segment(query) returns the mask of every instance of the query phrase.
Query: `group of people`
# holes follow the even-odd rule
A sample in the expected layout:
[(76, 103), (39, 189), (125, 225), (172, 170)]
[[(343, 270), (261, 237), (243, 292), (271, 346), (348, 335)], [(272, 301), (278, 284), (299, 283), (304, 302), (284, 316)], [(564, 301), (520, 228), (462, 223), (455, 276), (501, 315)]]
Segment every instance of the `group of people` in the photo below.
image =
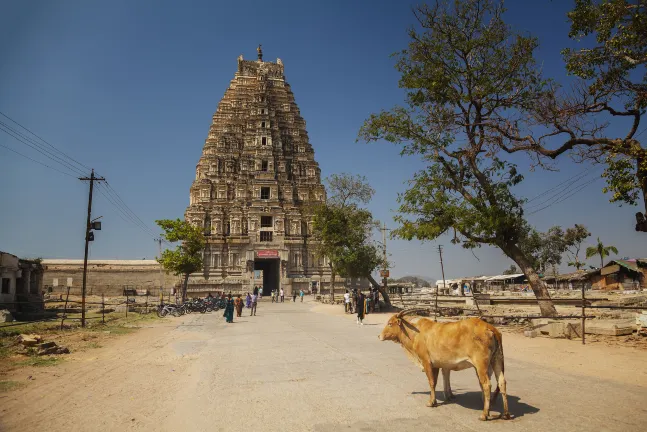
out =
[[(227, 300), (223, 315), (225, 318), (227, 323), (233, 323), (234, 311), (236, 311), (237, 317), (241, 317), (244, 308), (250, 309), (250, 316), (256, 316), (257, 305), (259, 300), (262, 298), (262, 287), (255, 287), (252, 294), (247, 293), (245, 299), (243, 299), (241, 294), (239, 294), (234, 298), (231, 293), (226, 296)], [(272, 290), (271, 294), (272, 302), (284, 302), (284, 291), (282, 287), (280, 290)], [(297, 295), (300, 297), (302, 303), (305, 295), (304, 290), (300, 290), (298, 295), (295, 290), (292, 295), (293, 302), (296, 302)], [(225, 298), (225, 294), (222, 292), (222, 298)], [(210, 293), (208, 297), (213, 297)]]
[(224, 311), (223, 317), (225, 317), (227, 323), (233, 323), (234, 314), (234, 310), (236, 311), (237, 317), (241, 317), (243, 309), (245, 307), (250, 309), (250, 316), (256, 316), (257, 306), (262, 291), (255, 287), (252, 295), (248, 292), (244, 301), (242, 298), (242, 294), (238, 294), (234, 300), (231, 293), (227, 296), (227, 302)]
[(344, 303), (345, 313), (353, 313), (353, 309), (357, 312), (357, 325), (363, 325), (363, 320), (366, 314), (379, 310), (379, 290), (371, 288), (369, 294), (365, 295), (360, 289), (353, 290), (352, 295), (347, 289), (344, 295)]

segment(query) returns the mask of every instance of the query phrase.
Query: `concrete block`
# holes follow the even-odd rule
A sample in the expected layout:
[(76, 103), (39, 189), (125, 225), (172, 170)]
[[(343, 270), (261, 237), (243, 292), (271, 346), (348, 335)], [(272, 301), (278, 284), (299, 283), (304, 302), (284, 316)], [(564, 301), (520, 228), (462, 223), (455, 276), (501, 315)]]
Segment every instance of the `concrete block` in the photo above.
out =
[(632, 334), (636, 327), (635, 324), (618, 322), (592, 321), (586, 323), (586, 334), (606, 335), (617, 336), (624, 335), (628, 335)]
[(523, 332), (525, 337), (534, 338), (538, 336), (539, 336), (539, 332), (535, 330), (528, 330)]
[(564, 322), (553, 322), (548, 325), (548, 333), (551, 338), (562, 338), (573, 339), (582, 337), (581, 325), (580, 323)]

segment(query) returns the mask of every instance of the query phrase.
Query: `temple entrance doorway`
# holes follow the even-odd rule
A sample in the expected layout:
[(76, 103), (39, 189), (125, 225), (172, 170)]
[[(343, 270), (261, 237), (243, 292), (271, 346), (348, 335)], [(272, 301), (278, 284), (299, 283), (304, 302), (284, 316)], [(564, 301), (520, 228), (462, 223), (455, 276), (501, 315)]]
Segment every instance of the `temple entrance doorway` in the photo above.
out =
[(263, 288), (263, 296), (269, 296), (272, 290), (278, 290), (280, 286), (280, 258), (257, 258), (254, 262), (254, 270), (262, 270)]

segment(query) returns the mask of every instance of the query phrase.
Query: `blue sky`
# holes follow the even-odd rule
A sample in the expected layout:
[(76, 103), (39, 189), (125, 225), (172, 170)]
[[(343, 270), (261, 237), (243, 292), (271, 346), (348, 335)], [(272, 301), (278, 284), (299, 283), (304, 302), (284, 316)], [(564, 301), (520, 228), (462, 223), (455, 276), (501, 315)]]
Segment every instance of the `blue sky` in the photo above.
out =
[[(397, 146), (385, 143), (355, 143), (357, 132), (368, 115), (404, 101), (390, 54), (407, 47), (407, 28), (414, 22), (409, 3), (402, 1), (152, 1), (9, 1), (0, 6), (0, 110), (87, 166), (95, 168), (153, 231), (155, 219), (181, 217), (188, 203), (189, 189), (213, 113), (236, 69), (237, 55), (255, 59), (257, 45), (262, 42), (266, 60), (281, 58), (324, 176), (342, 171), (365, 175), (377, 192), (370, 206), (375, 216), (392, 227), (397, 195), (421, 164), (416, 158), (400, 158)], [(87, 184), (48, 169), (0, 147), (0, 250), (27, 257), (78, 258), (83, 255), (83, 231), (87, 201)], [(602, 193), (602, 179), (567, 200), (528, 217), (539, 230), (582, 223), (605, 243), (617, 245), (621, 256), (647, 256), (647, 241), (633, 230), (634, 207), (612, 205)], [(442, 238), (437, 242), (389, 241), (394, 276), (417, 274), (441, 278), (436, 245), (443, 244), (446, 277), (499, 273), (512, 263), (496, 249), (484, 247), (471, 253)], [(572, 1), (508, 1), (506, 20), (516, 28), (539, 36), (541, 44), (537, 56), (546, 74), (561, 80), (566, 76), (559, 51), (571, 44), (565, 14)], [(149, 234), (120, 218), (111, 203), (98, 193), (93, 215), (102, 215), (104, 227), (91, 247), (91, 258), (154, 258), (158, 248)], [(519, 191), (531, 198), (577, 173), (593, 169), (563, 160), (558, 173), (531, 172)], [(0, 144), (45, 162), (50, 162), (21, 143), (0, 132)], [(525, 171), (527, 161), (518, 161)]]

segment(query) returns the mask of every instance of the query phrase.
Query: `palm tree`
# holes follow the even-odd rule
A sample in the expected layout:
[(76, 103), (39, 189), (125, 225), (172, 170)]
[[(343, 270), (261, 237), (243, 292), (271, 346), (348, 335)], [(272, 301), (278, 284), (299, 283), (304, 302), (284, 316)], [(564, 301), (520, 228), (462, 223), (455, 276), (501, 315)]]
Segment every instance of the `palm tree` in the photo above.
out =
[(609, 253), (612, 252), (615, 254), (618, 254), (618, 251), (616, 247), (611, 245), (609, 246), (604, 246), (598, 236), (597, 241), (597, 245), (586, 248), (586, 259), (590, 258), (596, 255), (599, 255), (601, 260), (601, 266), (600, 268), (604, 267), (603, 259), (611, 254)]

